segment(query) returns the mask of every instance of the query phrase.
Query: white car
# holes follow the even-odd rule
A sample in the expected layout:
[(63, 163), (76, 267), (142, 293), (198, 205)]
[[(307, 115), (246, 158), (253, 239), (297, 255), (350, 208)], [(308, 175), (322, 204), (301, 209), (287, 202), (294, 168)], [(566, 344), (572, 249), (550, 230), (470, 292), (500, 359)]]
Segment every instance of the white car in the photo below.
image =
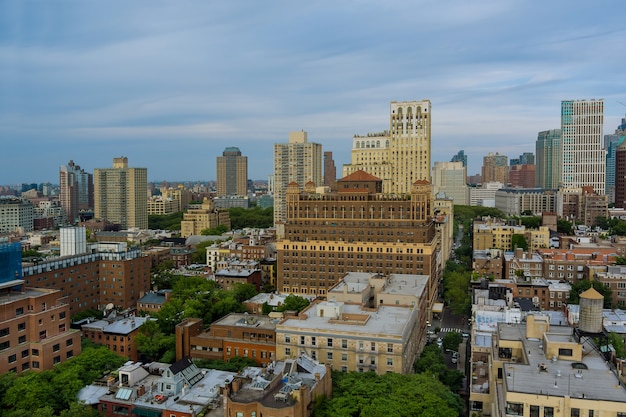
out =
[(451, 358), (451, 362), (455, 364), (458, 362), (458, 352), (452, 352)]
[(443, 343), (442, 338), (438, 338), (436, 341), (437, 344), (439, 348), (442, 348)]

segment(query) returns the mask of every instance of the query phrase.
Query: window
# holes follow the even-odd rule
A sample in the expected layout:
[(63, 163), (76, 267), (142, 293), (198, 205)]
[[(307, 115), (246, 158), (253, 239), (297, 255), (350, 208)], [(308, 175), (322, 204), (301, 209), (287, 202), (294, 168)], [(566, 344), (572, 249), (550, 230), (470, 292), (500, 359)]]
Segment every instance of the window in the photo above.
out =
[(392, 343), (388, 343), (387, 346), (387, 352), (389, 353), (393, 353), (393, 345)]
[(3, 337), (9, 335), (9, 329), (8, 327), (6, 328), (0, 329), (0, 337)]
[(316, 346), (316, 337), (312, 336), (314, 337), (311, 337), (311, 342), (312, 346)]
[(524, 409), (524, 405), (521, 403), (517, 403), (507, 402), (506, 409), (506, 414), (511, 415), (523, 416)]
[(60, 344), (57, 344), (53, 345), (53, 352), (58, 352), (60, 349)]
[(0, 342), (0, 351), (3, 350), (8, 349), (10, 346), (10, 342), (8, 341), (3, 341), (5, 342)]
[(286, 349), (285, 347), (285, 355), (286, 357), (290, 357), (291, 355), (291, 349), (287, 347)]
[(343, 361), (347, 361), (348, 359), (348, 355), (344, 353), (341, 356), (341, 360)]
[(546, 407), (548, 406), (544, 407), (544, 417), (554, 417), (554, 408), (552, 407)]
[(28, 349), (21, 351), (21, 357), (24, 358), (28, 357), (29, 355), (29, 351)]
[(19, 335), (18, 342), (19, 344), (27, 342), (26, 341), (26, 336), (24, 335), (20, 336)]
[(26, 324), (24, 321), (23, 323), (19, 323), (18, 326), (18, 331), (24, 331), (26, 328)]
[(303, 345), (305, 344), (305, 336), (300, 336), (300, 344)]
[(386, 361), (388, 367), (389, 366), (393, 366), (393, 359), (394, 358), (388, 357)]
[(573, 354), (573, 350), (571, 349), (563, 348), (559, 348), (559, 356), (572, 356)]
[(66, 342), (66, 346), (72, 346), (73, 344), (73, 339), (67, 339)]
[(573, 417), (580, 417), (580, 409), (578, 408), (571, 408), (570, 416)]
[(19, 307), (18, 309), (17, 307), (15, 311), (16, 315), (16, 316), (20, 316), (24, 314), (24, 309), (23, 307)]
[(39, 361), (33, 361), (32, 364), (32, 368), (37, 369), (39, 369), (40, 366)]
[(343, 349), (347, 349), (348, 345), (348, 341), (346, 339), (342, 339), (342, 347)]
[(332, 347), (333, 345), (333, 340), (332, 338), (328, 338), (327, 341), (327, 347)]
[(25, 371), (29, 369), (30, 367), (30, 366), (29, 362), (27, 362), (22, 364), (22, 371)]
[(32, 356), (39, 356), (39, 350), (37, 349), (32, 349), (31, 352)]
[(61, 359), (60, 356), (55, 356), (53, 359), (53, 364), (55, 364), (60, 363)]
[(290, 336), (291, 335), (285, 335), (285, 343), (291, 343)]
[(332, 360), (333, 358), (333, 352), (327, 352), (327, 358), (328, 360)]
[(13, 354), (8, 357), (8, 362), (11, 363), (16, 362), (17, 357), (16, 354)]

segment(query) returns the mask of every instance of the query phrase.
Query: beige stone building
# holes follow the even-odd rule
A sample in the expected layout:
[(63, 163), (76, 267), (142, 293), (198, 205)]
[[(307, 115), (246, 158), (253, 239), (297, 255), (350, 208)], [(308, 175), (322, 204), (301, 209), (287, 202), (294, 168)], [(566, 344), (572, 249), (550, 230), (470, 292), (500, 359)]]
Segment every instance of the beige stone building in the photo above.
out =
[(552, 326), (548, 315), (526, 315), (526, 322), (518, 324), (499, 323), (494, 334), (475, 334), (472, 341), (471, 360), (470, 412), (482, 416), (521, 416), (544, 417), (597, 416), (624, 416), (626, 392), (621, 385), (618, 378), (592, 344), (592, 339), (566, 326)]
[(147, 186), (147, 168), (128, 168), (128, 158), (122, 157), (113, 159), (113, 168), (96, 168), (93, 175), (94, 181), (94, 218), (102, 219), (118, 225), (123, 229), (131, 228), (148, 229)]
[(299, 132), (290, 132), (288, 143), (274, 145), (274, 224), (280, 223), (286, 221), (286, 215), (285, 211), (286, 203), (285, 197), (288, 186), (291, 182), (295, 182), (299, 184), (304, 184), (311, 181), (316, 184), (323, 184), (322, 155), (322, 145), (318, 143), (309, 142), (307, 132), (303, 131)]
[(364, 171), (383, 179), (383, 193), (410, 193), (412, 185), (417, 181), (431, 181), (431, 101), (426, 99), (421, 101), (397, 102), (393, 100), (390, 104), (390, 117), (389, 130), (385, 132), (353, 137), (352, 162), (342, 168), (345, 176), (360, 170)]
[(548, 227), (541, 226), (536, 230), (528, 230), (523, 226), (505, 224), (505, 223), (499, 220), (490, 218), (482, 221), (475, 221), (473, 227), (473, 249), (478, 250), (501, 249), (507, 251), (513, 250), (513, 235), (523, 235), (528, 245), (528, 250), (532, 251), (542, 248), (548, 248), (550, 243), (550, 231)]
[(410, 373), (420, 350), (420, 334), (418, 326), (418, 310), (409, 305), (394, 305), (384, 304), (372, 309), (362, 305), (330, 300), (314, 303), (304, 310), (296, 317), (283, 319), (276, 327), (276, 359), (281, 360), (298, 357), (302, 352), (336, 370), (365, 372), (372, 371), (382, 375), (387, 372)]
[(191, 206), (184, 214), (181, 223), (181, 237), (188, 237), (194, 235), (200, 235), (202, 230), (207, 229), (215, 228), (221, 225), (225, 225), (230, 231), (230, 220), (228, 211), (224, 209), (217, 209), (209, 198), (205, 198), (202, 204)]

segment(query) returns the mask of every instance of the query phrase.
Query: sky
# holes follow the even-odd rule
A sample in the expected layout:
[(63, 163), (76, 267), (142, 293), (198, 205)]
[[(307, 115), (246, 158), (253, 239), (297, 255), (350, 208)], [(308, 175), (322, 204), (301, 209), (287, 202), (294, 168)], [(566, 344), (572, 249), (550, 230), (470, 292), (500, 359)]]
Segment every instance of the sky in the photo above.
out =
[(349, 163), (353, 136), (389, 129), (390, 102), (430, 99), (432, 103), (432, 161), (447, 161), (462, 148), (469, 157), (468, 175), (479, 173), (483, 156), (496, 151), (514, 158), (525, 152), (534, 152), (537, 132), (559, 128), (561, 100), (605, 99), (604, 134), (612, 134), (626, 113), (625, 1), (617, 0), (591, 2), (554, 0), (378, 0), (308, 1), (280, 0), (194, 1), (125, 0), (59, 1), (0, 0), (0, 184), (58, 181), (59, 166), (72, 160), (88, 172), (112, 166), (113, 157), (127, 156), (131, 167), (147, 167), (149, 181), (215, 180), (217, 159), (228, 146), (237, 146), (247, 158), (250, 179), (265, 179), (273, 172), (273, 144), (288, 142), (289, 131), (307, 131), (309, 141), (321, 143), (324, 151), (332, 151), (339, 177), (342, 165)]

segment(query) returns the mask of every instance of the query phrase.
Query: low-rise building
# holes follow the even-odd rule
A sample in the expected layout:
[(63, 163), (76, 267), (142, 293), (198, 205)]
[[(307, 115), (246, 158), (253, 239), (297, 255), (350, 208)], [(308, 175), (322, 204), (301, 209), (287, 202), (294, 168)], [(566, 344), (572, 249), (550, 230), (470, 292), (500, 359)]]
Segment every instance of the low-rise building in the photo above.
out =
[(328, 365), (333, 369), (344, 371), (373, 371), (379, 374), (388, 372), (405, 373), (412, 372), (414, 362), (420, 352), (420, 342), (422, 338), (419, 331), (417, 309), (410, 305), (380, 305), (375, 308), (331, 300), (313, 303), (295, 317), (287, 317), (276, 326), (276, 360), (284, 360), (297, 357), (302, 353)]
[(248, 416), (309, 417), (312, 413), (314, 402), (319, 398), (330, 397), (332, 393), (332, 384), (330, 368), (325, 366), (305, 355), (301, 355), (297, 358), (278, 362), (264, 369), (252, 368), (246, 368), (242, 374), (235, 377), (228, 387), (225, 396), (225, 416)]
[(253, 359), (260, 365), (266, 365), (275, 360), (276, 345), (275, 340), (275, 331), (278, 320), (260, 315), (253, 315), (246, 313), (232, 313), (212, 323), (209, 330), (204, 330), (202, 319), (189, 318), (184, 320), (176, 326), (176, 357), (179, 359), (187, 356), (196, 359), (218, 359), (227, 361), (234, 357), (245, 357)]
[(154, 313), (158, 312), (165, 303), (169, 301), (172, 293), (172, 289), (167, 289), (163, 290), (149, 291), (143, 294), (137, 303), (137, 311), (141, 312)]
[(140, 331), (140, 327), (148, 320), (154, 320), (147, 317), (140, 317), (131, 316), (127, 317), (117, 317), (110, 319), (98, 320), (81, 325), (82, 336), (97, 344), (105, 345), (108, 349), (135, 362), (139, 360), (139, 355), (136, 344), (134, 340)]

